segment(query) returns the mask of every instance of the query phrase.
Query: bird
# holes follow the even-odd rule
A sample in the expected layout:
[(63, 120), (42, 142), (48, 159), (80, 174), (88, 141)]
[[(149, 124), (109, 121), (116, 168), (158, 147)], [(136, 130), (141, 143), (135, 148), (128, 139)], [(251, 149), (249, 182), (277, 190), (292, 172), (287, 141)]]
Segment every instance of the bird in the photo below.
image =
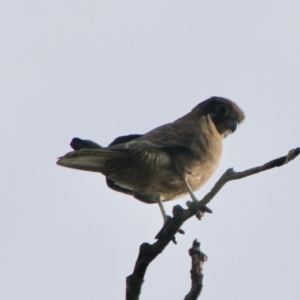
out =
[(165, 223), (168, 219), (163, 203), (185, 196), (189, 194), (193, 201), (197, 202), (198, 200), (194, 193), (204, 185), (211, 177), (219, 165), (222, 151), (222, 140), (237, 129), (237, 127), (245, 118), (244, 112), (231, 100), (221, 97), (214, 96), (199, 103), (188, 113), (174, 121), (158, 127), (144, 134), (133, 134), (117, 137), (106, 148), (90, 140), (85, 140), (78, 138), (73, 138), (70, 145), (74, 150), (57, 159), (57, 165), (69, 168), (101, 173), (106, 177), (107, 186), (115, 191), (130, 195), (136, 199), (148, 204), (158, 203)]

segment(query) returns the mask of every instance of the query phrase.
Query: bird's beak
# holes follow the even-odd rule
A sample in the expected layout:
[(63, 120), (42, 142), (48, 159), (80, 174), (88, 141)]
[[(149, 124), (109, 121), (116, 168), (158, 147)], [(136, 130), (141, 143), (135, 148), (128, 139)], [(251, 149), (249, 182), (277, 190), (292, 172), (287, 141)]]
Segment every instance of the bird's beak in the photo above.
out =
[(231, 130), (232, 134), (237, 128), (237, 122), (235, 121), (226, 121), (227, 128), (230, 130)]

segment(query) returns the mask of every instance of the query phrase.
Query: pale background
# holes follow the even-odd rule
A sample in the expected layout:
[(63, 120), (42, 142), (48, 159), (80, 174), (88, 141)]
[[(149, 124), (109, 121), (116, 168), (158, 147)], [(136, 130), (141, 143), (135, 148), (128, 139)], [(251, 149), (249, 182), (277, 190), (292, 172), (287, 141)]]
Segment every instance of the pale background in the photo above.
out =
[[(144, 133), (157, 126), (174, 120), (187, 112), (204, 99), (216, 95), (234, 100), (246, 112), (246, 121), (224, 142), (224, 154), (219, 169), (209, 183), (196, 194), (201, 198), (223, 172), (231, 166), (240, 171), (286, 154), (289, 149), (299, 146), (300, 78), (300, 1), (255, 0), (247, 1), (60, 1), (10, 1), (0, 3), (0, 116), (1, 151), (0, 264), (0, 299), (37, 300), (124, 299), (125, 277), (131, 274), (141, 242), (152, 242), (163, 222), (157, 205), (147, 205), (107, 188), (103, 177), (97, 174), (61, 168), (55, 165), (57, 157), (70, 151), (69, 142), (73, 136), (92, 139), (105, 146), (117, 136), (132, 133)], [(252, 299), (300, 299), (300, 254), (299, 228), (300, 158), (289, 165), (229, 184), (217, 196), (209, 206), (215, 212), (199, 222), (194, 218), (184, 224), (185, 236), (178, 236), (178, 246), (171, 245), (148, 267), (141, 300), (164, 299), (182, 299), (190, 287), (190, 260), (188, 252), (194, 238), (198, 238), (209, 259), (204, 266), (204, 287), (201, 299), (211, 300)], [(169, 213), (175, 204), (185, 205), (187, 197), (165, 205)]]

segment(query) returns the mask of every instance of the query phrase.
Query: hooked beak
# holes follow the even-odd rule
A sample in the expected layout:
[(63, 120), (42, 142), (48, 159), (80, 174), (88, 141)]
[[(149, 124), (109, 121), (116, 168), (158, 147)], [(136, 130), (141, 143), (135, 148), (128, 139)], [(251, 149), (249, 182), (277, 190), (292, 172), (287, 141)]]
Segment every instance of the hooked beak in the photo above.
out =
[(235, 121), (226, 121), (227, 128), (230, 130), (231, 130), (232, 134), (237, 128), (237, 122)]

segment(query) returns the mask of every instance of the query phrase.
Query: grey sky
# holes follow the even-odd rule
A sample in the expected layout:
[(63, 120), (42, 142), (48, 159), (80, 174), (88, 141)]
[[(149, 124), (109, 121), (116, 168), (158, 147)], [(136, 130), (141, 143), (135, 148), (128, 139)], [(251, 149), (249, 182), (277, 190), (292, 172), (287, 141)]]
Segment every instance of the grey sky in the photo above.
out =
[[(153, 242), (162, 222), (158, 206), (143, 204), (130, 197), (108, 190), (101, 175), (61, 168), (55, 165), (56, 158), (70, 150), (68, 144), (73, 136), (92, 139), (105, 146), (117, 136), (132, 133), (144, 133), (157, 126), (172, 121), (191, 110), (196, 104), (213, 95), (226, 97), (236, 102), (246, 112), (246, 121), (225, 141), (222, 161), (215, 175), (205, 187), (196, 193), (199, 198), (207, 192), (220, 175), (229, 167), (242, 170), (286, 154), (289, 149), (299, 146), (300, 76), (300, 1), (294, 1), (83, 1), (11, 1), (0, 3), (0, 128), (0, 137), (2, 142), (0, 220), (0, 299), (39, 300), (124, 299), (125, 277), (131, 273), (141, 242)], [(229, 184), (217, 196), (210, 205), (214, 212), (199, 222), (194, 218), (182, 226), (187, 234), (178, 237), (178, 246), (171, 245), (152, 264), (147, 272), (141, 299), (182, 299), (190, 287), (190, 260), (187, 252), (196, 237), (209, 258), (204, 267), (204, 288), (201, 299), (212, 300), (251, 299), (299, 299), (300, 257), (299, 226), (300, 158), (286, 166)], [(169, 214), (175, 204), (185, 204), (187, 197), (165, 204)]]

